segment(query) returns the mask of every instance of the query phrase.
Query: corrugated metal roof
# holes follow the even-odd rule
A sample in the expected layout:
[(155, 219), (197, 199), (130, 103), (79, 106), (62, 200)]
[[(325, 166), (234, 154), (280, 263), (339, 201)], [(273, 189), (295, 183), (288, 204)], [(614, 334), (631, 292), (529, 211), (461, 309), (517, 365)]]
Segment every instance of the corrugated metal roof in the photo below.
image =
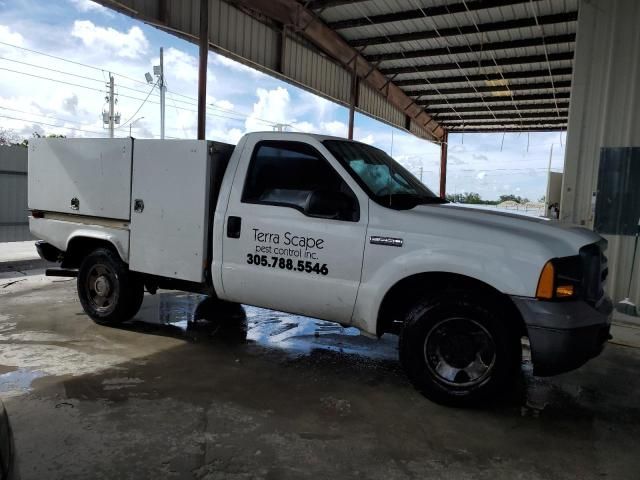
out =
[(445, 129), (498, 130), (566, 129), (575, 40), (578, 0), (312, 0), (310, 5), (324, 22), (334, 29), (353, 46), (361, 49), (361, 53), (437, 120)]
[[(443, 135), (439, 127), (470, 130), (509, 130), (565, 129), (573, 64), (578, 0), (277, 0), (210, 0), (210, 43), (220, 52), (275, 74), (345, 105), (350, 103), (353, 58), (362, 82), (355, 104), (361, 112), (432, 139)], [(97, 0), (104, 5), (111, 7), (193, 41), (198, 37), (200, 0)], [(324, 32), (334, 36), (332, 46), (340, 42), (339, 54), (328, 55), (305, 31), (315, 22), (323, 24)], [(296, 24), (302, 11), (312, 11), (310, 24)], [(550, 103), (559, 104), (552, 122), (548, 119)], [(483, 106), (475, 112), (465, 107)], [(537, 112), (548, 117), (533, 118)], [(464, 118), (463, 124), (450, 121)]]

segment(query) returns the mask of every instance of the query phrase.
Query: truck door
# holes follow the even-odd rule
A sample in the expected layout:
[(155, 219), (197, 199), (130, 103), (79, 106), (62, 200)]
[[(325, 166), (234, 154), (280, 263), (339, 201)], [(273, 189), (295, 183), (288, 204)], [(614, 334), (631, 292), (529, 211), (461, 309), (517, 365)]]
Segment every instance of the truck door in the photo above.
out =
[(334, 158), (321, 154), (322, 147), (300, 141), (256, 140), (245, 146), (245, 152), (236, 172), (226, 214), (223, 241), (222, 281), (225, 297), (234, 301), (346, 323), (350, 321), (360, 281), (368, 214), (368, 200)]

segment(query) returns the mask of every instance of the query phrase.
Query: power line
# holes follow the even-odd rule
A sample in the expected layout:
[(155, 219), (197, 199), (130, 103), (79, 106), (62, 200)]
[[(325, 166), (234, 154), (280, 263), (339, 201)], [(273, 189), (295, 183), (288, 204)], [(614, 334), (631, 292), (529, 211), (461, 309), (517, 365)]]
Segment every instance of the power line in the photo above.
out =
[(81, 131), (81, 132), (97, 134), (102, 135), (106, 135), (105, 131), (100, 132), (83, 129), (72, 127), (68, 127), (66, 126), (53, 124), (45, 122), (32, 120), (28, 119), (14, 117), (2, 115), (0, 115), (0, 118), (4, 118), (12, 120), (27, 122), (59, 128), (76, 131)]
[(137, 115), (141, 108), (142, 108), (149, 98), (149, 97), (155, 88), (158, 83), (158, 81), (156, 81), (156, 82), (148, 93), (146, 97), (139, 106), (135, 113), (130, 116), (128, 120), (121, 124), (117, 127), (115, 128), (120, 128), (126, 125)]
[(86, 64), (49, 54), (35, 50), (9, 43), (0, 41), (0, 44), (40, 55), (47, 57), (56, 59), (65, 62), (89, 68), (95, 70), (103, 72), (110, 72), (117, 75), (120, 77), (125, 78), (133, 82), (147, 85), (146, 82), (136, 79), (120, 73), (111, 71), (111, 70)]
[(54, 116), (31, 112), (23, 110), (16, 109), (0, 105), (0, 109), (14, 112), (19, 113), (41, 117), (48, 118), (65, 122), (72, 123), (80, 125), (84, 125), (85, 123), (58, 117)]
[[(18, 60), (6, 58), (0, 56), (0, 60), (17, 63), (23, 65), (44, 70), (87, 80), (102, 83), (108, 83), (108, 80), (94, 78), (85, 76), (78, 74), (55, 69)], [(140, 93), (147, 93), (143, 90), (137, 89), (122, 85), (118, 85), (118, 89), (124, 89)], [(21, 72), (26, 74), (27, 72)]]

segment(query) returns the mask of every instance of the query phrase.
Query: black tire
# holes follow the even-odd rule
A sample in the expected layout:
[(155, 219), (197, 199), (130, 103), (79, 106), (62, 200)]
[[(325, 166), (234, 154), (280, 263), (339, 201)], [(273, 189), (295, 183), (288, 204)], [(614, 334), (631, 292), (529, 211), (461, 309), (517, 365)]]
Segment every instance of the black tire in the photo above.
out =
[(420, 299), (406, 315), (403, 329), (400, 336), (400, 361), (412, 384), (427, 398), (443, 405), (465, 407), (478, 406), (500, 398), (501, 393), (514, 386), (521, 363), (521, 343), (512, 318), (501, 318), (498, 303), (489, 298), (479, 297), (467, 292), (447, 292)]
[(118, 254), (107, 248), (98, 248), (85, 257), (80, 266), (77, 281), (78, 295), (83, 308), (87, 315), (97, 323), (103, 325), (114, 325), (129, 320), (139, 311), (144, 295), (144, 287), (137, 275), (129, 271), (128, 266), (119, 258)]

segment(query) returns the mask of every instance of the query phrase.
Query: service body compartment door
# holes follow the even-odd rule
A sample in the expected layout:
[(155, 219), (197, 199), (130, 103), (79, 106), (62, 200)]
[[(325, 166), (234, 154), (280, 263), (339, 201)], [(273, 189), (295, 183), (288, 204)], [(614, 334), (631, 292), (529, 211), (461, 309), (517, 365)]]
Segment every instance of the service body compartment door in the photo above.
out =
[(28, 204), (30, 209), (122, 220), (128, 220), (130, 211), (131, 165), (132, 139), (77, 139), (43, 138), (29, 140)]
[(135, 271), (194, 282), (203, 282), (208, 240), (210, 164), (208, 142), (193, 140), (135, 140), (134, 144), (131, 213), (130, 268)]

